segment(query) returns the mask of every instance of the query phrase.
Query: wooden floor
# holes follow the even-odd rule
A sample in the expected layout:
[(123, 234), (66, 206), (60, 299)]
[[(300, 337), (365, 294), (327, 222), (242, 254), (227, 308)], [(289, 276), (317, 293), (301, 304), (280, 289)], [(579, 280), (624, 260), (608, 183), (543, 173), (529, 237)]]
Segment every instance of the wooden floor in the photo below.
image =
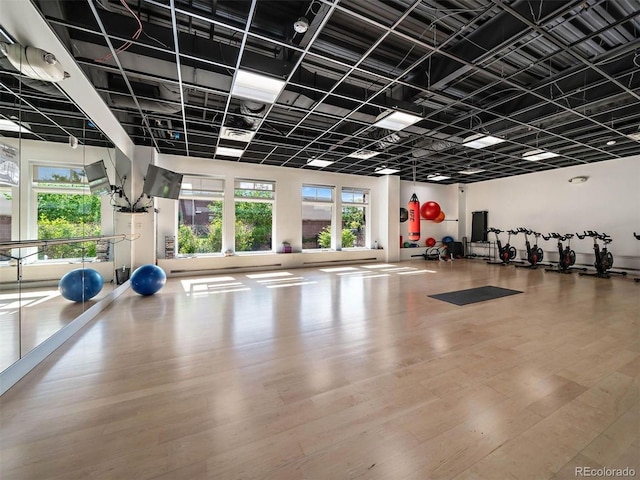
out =
[(57, 332), (87, 309), (111, 293), (114, 287), (113, 283), (105, 283), (101, 291), (93, 298), (83, 303), (69, 301), (61, 296), (57, 285), (35, 288), (23, 288), (19, 290), (0, 290), (0, 372)]
[[(428, 262), (421, 260), (388, 266), (360, 265), (342, 269), (311, 269), (172, 280), (152, 298), (127, 294), (1, 398), (1, 480), (142, 479), (459, 479), (575, 479), (575, 468), (631, 468), (640, 476), (640, 286), (627, 278), (598, 279), (487, 265), (480, 261)], [(460, 307), (433, 299), (427, 295), (487, 285), (523, 290), (521, 294)]]

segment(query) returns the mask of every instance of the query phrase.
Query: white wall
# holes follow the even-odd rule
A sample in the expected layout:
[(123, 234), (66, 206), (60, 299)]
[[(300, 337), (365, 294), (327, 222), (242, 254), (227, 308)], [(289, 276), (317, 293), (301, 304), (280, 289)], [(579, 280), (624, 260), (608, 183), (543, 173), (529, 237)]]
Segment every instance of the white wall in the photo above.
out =
[[(276, 198), (274, 216), (273, 245), (275, 250), (270, 259), (269, 254), (242, 254), (232, 257), (212, 257), (206, 258), (162, 260), (157, 263), (170, 271), (189, 270), (211, 270), (228, 268), (269, 267), (283, 262), (289, 267), (324, 261), (355, 261), (365, 259), (386, 259), (390, 254), (381, 240), (388, 238), (388, 225), (381, 222), (388, 207), (388, 183), (380, 178), (340, 174), (308, 169), (303, 170), (262, 165), (254, 165), (233, 161), (225, 161), (160, 154), (156, 159), (156, 165), (187, 175), (194, 174), (209, 175), (225, 179), (225, 204), (233, 211), (233, 183), (236, 178), (276, 181)], [(303, 184), (335, 186), (337, 193), (343, 187), (365, 188), (370, 190), (368, 224), (368, 244), (377, 240), (385, 250), (348, 250), (337, 252), (307, 252), (274, 259), (274, 255), (281, 250), (282, 242), (290, 242), (293, 252), (302, 252), (302, 224), (301, 191)], [(157, 250), (159, 257), (163, 257), (163, 243), (166, 235), (175, 235), (177, 224), (177, 202), (165, 199), (156, 199), (157, 215), (157, 240), (155, 245), (141, 240), (136, 241), (136, 248), (145, 248), (149, 251)], [(233, 231), (223, 237), (229, 241), (233, 240)], [(223, 250), (229, 247), (225, 244)]]
[[(614, 253), (615, 266), (640, 269), (640, 242), (633, 237), (632, 232), (640, 233), (640, 155), (632, 157), (571, 167), (466, 185), (467, 237), (471, 234), (471, 212), (488, 210), (488, 225), (504, 230), (522, 226), (547, 234), (548, 232), (571, 233), (593, 230), (610, 234), (614, 240), (609, 249)], [(586, 254), (578, 257), (578, 263), (593, 263), (593, 242), (589, 239), (580, 240), (574, 237), (572, 248), (578, 253)], [(587, 182), (580, 184), (568, 183), (569, 178), (582, 175), (590, 177)], [(548, 253), (555, 252), (555, 241), (543, 242), (539, 245)], [(524, 237), (520, 235), (511, 240), (518, 250), (524, 250)], [(557, 259), (557, 254), (549, 257)]]

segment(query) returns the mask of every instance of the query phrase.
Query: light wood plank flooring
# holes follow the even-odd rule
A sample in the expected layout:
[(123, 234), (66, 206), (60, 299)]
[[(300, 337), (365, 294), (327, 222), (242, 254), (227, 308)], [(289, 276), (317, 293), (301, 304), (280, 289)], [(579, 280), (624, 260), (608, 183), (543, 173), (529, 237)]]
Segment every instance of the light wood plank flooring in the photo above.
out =
[[(598, 279), (487, 265), (477, 260), (430, 262), (420, 260), (389, 265), (360, 265), (169, 280), (165, 288), (151, 298), (128, 293), (1, 398), (1, 476), (2, 480), (143, 479), (492, 479), (575, 479), (575, 467), (633, 468), (640, 477), (640, 286), (627, 278)], [(521, 290), (525, 293), (461, 307), (433, 299), (427, 295), (486, 285)]]

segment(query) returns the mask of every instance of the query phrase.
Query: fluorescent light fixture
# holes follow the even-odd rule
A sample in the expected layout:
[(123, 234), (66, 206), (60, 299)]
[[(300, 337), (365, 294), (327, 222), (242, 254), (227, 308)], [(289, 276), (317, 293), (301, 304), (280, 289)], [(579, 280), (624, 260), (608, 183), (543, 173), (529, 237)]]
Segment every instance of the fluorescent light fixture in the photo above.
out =
[(484, 169), (471, 169), (471, 168), (466, 170), (460, 171), (458, 173), (467, 175), (471, 175), (487, 171)]
[(322, 160), (318, 159), (312, 159), (307, 161), (307, 165), (310, 166), (321, 167), (325, 167), (330, 165), (334, 163), (333, 161)]
[(552, 158), (559, 156), (559, 154), (538, 149), (523, 153), (522, 157), (524, 160), (533, 161), (537, 161)]
[(235, 128), (227, 127), (222, 127), (220, 134), (220, 138), (225, 139), (232, 140), (240, 142), (245, 142), (247, 143), (251, 141), (256, 132), (254, 131)]
[(401, 112), (395, 111), (387, 111), (377, 117), (376, 122), (372, 125), (375, 127), (398, 131), (416, 123), (422, 119), (422, 117)]
[(606, 144), (607, 146), (611, 146), (616, 144), (617, 143), (616, 140), (609, 140), (611, 141), (607, 141)]
[(635, 133), (629, 134), (626, 136), (631, 139), (636, 141), (640, 141), (640, 131)]
[(237, 97), (265, 103), (274, 103), (284, 87), (285, 81), (263, 75), (250, 72), (243, 70), (237, 70), (231, 89), (231, 95)]
[(440, 181), (448, 179), (452, 178), (451, 177), (438, 174), (427, 175), (427, 179), (433, 181)]
[(241, 157), (244, 152), (244, 150), (240, 149), (225, 147), (218, 147), (216, 150), (216, 156), (221, 155), (219, 156), (236, 157)]
[(501, 143), (505, 141), (505, 139), (500, 138), (488, 135), (480, 134), (479, 133), (466, 138), (463, 141), (463, 146), (470, 148), (479, 149), (494, 145)]
[(184, 183), (184, 181), (181, 185), (181, 189), (184, 190), (193, 190), (193, 187), (191, 183)]
[(24, 126), (7, 119), (0, 119), (0, 131), (18, 132), (23, 133), (27, 133), (32, 134), (33, 132)]
[(401, 170), (396, 169), (386, 168), (382, 168), (380, 169), (376, 169), (374, 173), (382, 175), (388, 175), (396, 173), (397, 173)]
[(362, 150), (355, 152), (348, 155), (348, 157), (360, 159), (367, 159), (371, 158), (380, 154), (380, 152), (368, 150)]

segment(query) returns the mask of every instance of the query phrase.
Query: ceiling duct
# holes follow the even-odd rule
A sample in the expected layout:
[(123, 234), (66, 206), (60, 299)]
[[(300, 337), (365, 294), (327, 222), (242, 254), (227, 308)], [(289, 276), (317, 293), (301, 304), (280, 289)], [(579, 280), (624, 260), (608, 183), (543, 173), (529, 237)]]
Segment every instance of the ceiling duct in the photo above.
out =
[[(181, 96), (179, 87), (174, 85), (162, 83), (158, 85), (158, 100), (137, 99), (141, 110), (148, 112), (170, 114), (181, 112), (182, 110)], [(122, 94), (111, 93), (110, 95), (112, 106), (137, 109), (136, 103), (132, 97)], [(187, 96), (185, 91), (185, 103), (187, 100)]]
[(266, 104), (248, 100), (243, 100), (235, 113), (240, 115), (232, 116), (227, 123), (229, 127), (252, 130), (256, 130), (262, 121), (267, 109)]
[(70, 76), (59, 63), (54, 55), (39, 48), (28, 46), (26, 47), (16, 43), (11, 44), (0, 42), (0, 51), (16, 69), (26, 76), (33, 79), (50, 82), (59, 82)]
[[(20, 80), (23, 84), (47, 95), (52, 96), (59, 97), (63, 96), (56, 86), (51, 82), (33, 79), (28, 77), (22, 76)], [(0, 52), (0, 67), (9, 71), (17, 70), (9, 60), (9, 59)]]
[(420, 148), (412, 151), (412, 155), (414, 158), (418, 158), (426, 156), (433, 152), (438, 152), (446, 150), (452, 148), (457, 147), (461, 144), (463, 139), (461, 137), (459, 142), (440, 140), (433, 141), (425, 145), (418, 145)]
[(398, 132), (386, 129), (376, 129), (370, 136), (370, 138), (378, 140), (373, 146), (378, 150), (384, 150), (388, 148), (394, 144), (398, 143), (403, 136), (409, 136), (405, 134), (403, 135)]

